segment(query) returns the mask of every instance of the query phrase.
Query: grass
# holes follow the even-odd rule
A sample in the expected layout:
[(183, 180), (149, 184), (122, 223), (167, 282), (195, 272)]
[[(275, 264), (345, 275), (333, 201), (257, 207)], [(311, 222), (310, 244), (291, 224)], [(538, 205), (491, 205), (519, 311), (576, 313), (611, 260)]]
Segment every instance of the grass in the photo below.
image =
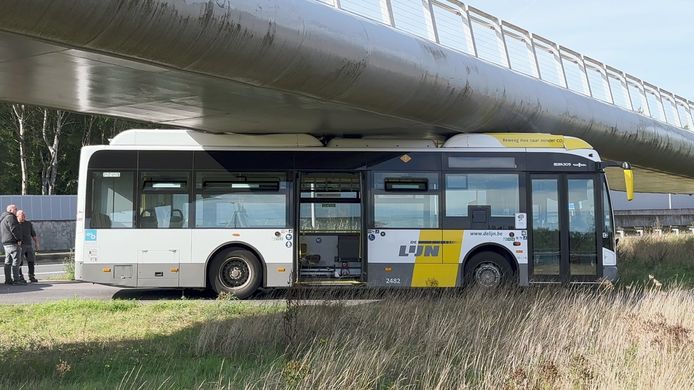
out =
[(502, 290), (493, 294), (473, 290), (424, 292), (420, 291), (391, 292), (379, 296), (380, 300), (351, 306), (338, 302), (315, 305), (263, 305), (234, 301), (173, 301), (150, 304), (127, 301), (63, 301), (54, 303), (0, 307), (0, 363), (4, 369), (0, 382), (2, 388), (47, 388), (198, 389), (265, 388), (280, 389), (389, 388), (486, 388), (490, 389), (611, 388), (694, 388), (694, 291), (673, 287), (662, 291), (637, 288), (616, 290), (551, 288)]
[[(288, 291), (286, 304), (270, 305), (231, 300), (227, 297), (213, 301), (172, 301), (158, 302), (70, 300), (32, 305), (0, 305), (0, 367), (0, 388), (67, 389), (115, 388), (120, 389), (234, 389), (239, 388), (290, 389), (428, 389), (432, 388), (531, 389), (577, 388), (622, 389), (659, 388), (694, 389), (694, 292), (691, 268), (694, 240), (687, 237), (649, 237), (620, 242), (620, 270), (624, 279), (620, 284), (589, 288), (541, 288), (505, 289), (492, 293), (469, 289), (353, 292), (366, 301), (351, 306), (344, 292), (336, 295), (337, 300), (304, 306), (301, 299), (332, 297), (330, 292), (309, 293), (299, 288)], [(660, 290), (644, 283), (649, 272), (664, 283)]]
[(70, 281), (75, 280), (75, 263), (74, 252), (71, 251), (69, 255), (63, 258), (62, 265), (63, 263), (63, 268), (64, 272), (61, 274), (53, 275), (48, 277), (48, 280), (65, 280)]
[[(143, 304), (133, 301), (106, 301), (66, 300), (53, 303), (9, 306), (0, 306), (0, 363), (4, 368), (0, 381), (0, 388), (58, 389), (63, 388), (116, 388), (124, 381), (138, 382), (136, 388), (152, 388), (168, 382), (175, 386), (165, 388), (190, 388), (217, 376), (223, 358), (214, 355), (204, 356), (195, 353), (192, 342), (197, 339), (201, 323), (211, 323), (253, 315), (259, 316), (278, 311), (278, 307), (253, 305), (241, 302), (222, 301), (200, 302), (183, 300)], [(258, 369), (252, 360), (243, 357), (237, 360), (229, 359), (229, 366), (241, 371)]]
[(694, 235), (689, 234), (673, 235), (675, 234), (659, 235), (651, 234), (640, 237), (626, 237), (621, 239), (618, 248), (618, 265), (620, 276), (620, 282), (624, 284), (641, 283), (648, 281), (648, 276), (652, 275), (663, 284), (681, 284), (687, 286), (694, 286)]

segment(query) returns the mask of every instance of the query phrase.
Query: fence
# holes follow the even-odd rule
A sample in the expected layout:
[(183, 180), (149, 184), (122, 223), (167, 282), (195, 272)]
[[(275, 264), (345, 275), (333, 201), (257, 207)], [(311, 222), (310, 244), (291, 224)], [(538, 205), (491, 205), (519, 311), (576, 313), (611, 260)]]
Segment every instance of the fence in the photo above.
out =
[(0, 195), (0, 206), (3, 212), (6, 205), (15, 203), (19, 209), (23, 209), (27, 214), (28, 218), (33, 224), (41, 244), (41, 251), (66, 251), (74, 248), (75, 236), (75, 225), (77, 197), (73, 195)]
[(687, 130), (694, 131), (694, 102), (646, 82), (638, 78), (567, 48), (456, 0), (317, 0), (323, 3), (382, 23), (476, 57), (559, 86)]

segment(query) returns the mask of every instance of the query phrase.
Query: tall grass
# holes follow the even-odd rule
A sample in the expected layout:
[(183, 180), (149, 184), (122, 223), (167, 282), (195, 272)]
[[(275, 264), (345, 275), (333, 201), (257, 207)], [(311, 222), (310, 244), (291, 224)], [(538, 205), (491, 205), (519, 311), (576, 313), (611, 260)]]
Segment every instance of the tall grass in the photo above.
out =
[[(33, 305), (0, 306), (0, 365), (6, 369), (0, 377), (0, 388), (234, 389), (239, 388), (278, 389), (525, 389), (584, 388), (607, 389), (694, 389), (694, 266), (694, 236), (648, 236), (621, 240), (619, 248), (619, 268), (624, 283), (588, 288), (514, 288), (488, 292), (471, 289), (455, 291), (415, 290), (313, 292), (294, 287), (285, 294), (286, 301), (273, 301), (272, 305), (236, 301), (227, 296), (209, 302), (183, 301), (146, 304), (133, 301), (100, 302), (75, 300)], [(645, 283), (650, 272), (664, 284), (661, 289), (651, 289)]]
[(217, 387), (290, 388), (332, 389), (339, 388), (406, 388), (429, 389), (465, 388), (507, 389), (580, 388), (651, 388), (692, 389), (694, 383), (694, 292), (681, 289), (657, 292), (639, 289), (623, 290), (619, 292), (555, 289), (502, 290), (493, 294), (477, 291), (423, 295), (408, 293), (379, 302), (350, 306), (340, 304), (299, 306), (292, 307), (293, 335), (285, 337), (287, 317), (251, 318), (241, 321), (202, 325), (194, 350), (199, 355), (217, 354), (224, 356), (254, 355), (257, 351), (284, 349), (278, 368), (240, 382)]
[(5, 370), (0, 379), (0, 388), (55, 389), (90, 388), (153, 389), (227, 389), (246, 388), (271, 389), (446, 389), (450, 388), (513, 389), (590, 388), (621, 389), (655, 388), (694, 389), (694, 291), (675, 286), (659, 290), (637, 288), (595, 289), (535, 288), (499, 290), (491, 293), (469, 289), (458, 291), (389, 291), (358, 294), (359, 300), (349, 300), (343, 291), (332, 296), (323, 290), (307, 296), (301, 288), (290, 292), (289, 306), (277, 301), (272, 305), (223, 300), (200, 302), (188, 300), (149, 304), (132, 301), (103, 302), (74, 300), (34, 305), (0, 306), (0, 364)]
[(648, 234), (641, 237), (627, 237), (620, 239), (618, 247), (618, 266), (622, 282), (627, 284), (647, 281), (650, 274), (664, 283), (681, 283), (690, 286), (694, 285), (694, 235), (688, 234), (677, 235), (673, 234), (662, 235)]
[(75, 280), (75, 260), (74, 251), (71, 250), (69, 255), (63, 258), (62, 264), (63, 263), (65, 279), (68, 280)]

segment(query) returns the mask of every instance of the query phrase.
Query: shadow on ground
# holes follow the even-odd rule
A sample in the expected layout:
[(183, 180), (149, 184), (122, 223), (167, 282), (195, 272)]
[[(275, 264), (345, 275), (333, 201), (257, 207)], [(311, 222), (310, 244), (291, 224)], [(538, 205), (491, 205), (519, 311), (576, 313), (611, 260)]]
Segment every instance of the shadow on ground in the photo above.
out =
[[(252, 301), (283, 301), (288, 299), (301, 300), (366, 300), (385, 299), (393, 297), (404, 298), (427, 297), (434, 298), (444, 295), (463, 295), (468, 289), (464, 288), (446, 289), (387, 289), (346, 287), (330, 288), (305, 288), (295, 287), (291, 289), (272, 289), (260, 290), (247, 300)], [(142, 301), (183, 299), (216, 300), (218, 295), (211, 290), (197, 289), (120, 289), (111, 298), (115, 300), (142, 300)]]
[(8, 285), (3, 282), (0, 282), (0, 296), (7, 294), (17, 294), (31, 292), (40, 291), (50, 287), (54, 284), (44, 281), (37, 283), (32, 283), (25, 285)]

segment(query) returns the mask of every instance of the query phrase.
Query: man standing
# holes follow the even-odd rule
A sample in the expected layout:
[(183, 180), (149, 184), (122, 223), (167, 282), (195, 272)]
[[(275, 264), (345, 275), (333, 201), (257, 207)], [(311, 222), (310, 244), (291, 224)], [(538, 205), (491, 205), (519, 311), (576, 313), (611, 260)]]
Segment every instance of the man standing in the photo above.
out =
[[(35, 258), (36, 260), (35, 251), (39, 251), (39, 242), (35, 231), (31, 222), (26, 220), (26, 213), (22, 210), (18, 210), (16, 216), (20, 226), (21, 252), (21, 259), (27, 259), (29, 275), (29, 281), (35, 283), (39, 281), (35, 277)], [(20, 268), (23, 263), (22, 260), (20, 263)]]
[(3, 245), (5, 253), (5, 261), (4, 265), (5, 281), (6, 284), (27, 284), (25, 280), (20, 277), (19, 270), (21, 262), (20, 256), (21, 254), (21, 234), (19, 228), (19, 224), (15, 214), (17, 210), (16, 205), (12, 204), (7, 206), (6, 211), (0, 217), (0, 239)]

